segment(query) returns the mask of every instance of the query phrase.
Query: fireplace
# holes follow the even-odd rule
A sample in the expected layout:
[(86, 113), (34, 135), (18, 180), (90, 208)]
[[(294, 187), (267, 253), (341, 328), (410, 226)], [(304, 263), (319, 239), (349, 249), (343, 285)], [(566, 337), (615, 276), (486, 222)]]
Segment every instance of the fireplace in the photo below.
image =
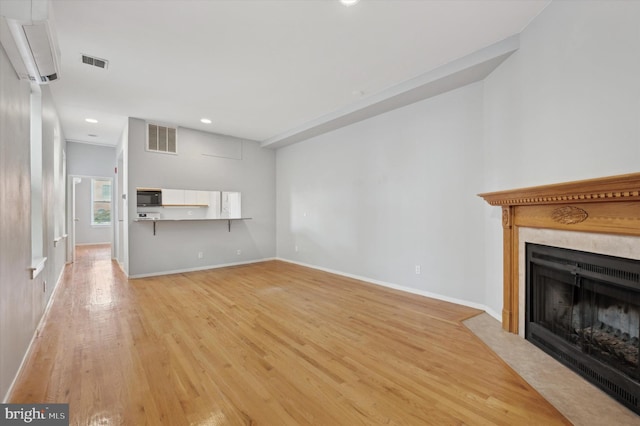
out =
[(513, 333), (519, 333), (520, 303), (519, 277), (520, 271), (519, 261), (520, 255), (519, 234), (521, 229), (530, 228), (580, 232), (607, 235), (640, 237), (640, 173), (629, 174), (600, 178), (479, 194), (483, 198), (492, 206), (500, 206), (502, 210), (503, 256), (503, 298), (502, 325), (504, 329)]
[[(543, 312), (533, 310), (535, 321), (526, 323), (527, 299), (526, 277), (528, 273), (525, 253), (528, 242), (632, 259), (640, 259), (640, 173), (629, 174), (479, 194), (491, 205), (501, 207), (503, 251), (503, 295), (502, 328), (525, 338), (530, 333), (537, 345), (602, 388), (638, 414), (638, 380), (637, 343), (638, 327), (632, 325), (638, 315), (639, 297), (626, 292), (632, 285), (633, 279), (625, 279), (624, 285), (598, 274), (598, 268), (572, 270), (565, 261), (549, 262), (554, 268), (536, 274), (550, 275), (542, 291), (548, 293), (552, 301), (542, 305)], [(587, 318), (594, 316), (607, 319), (588, 322)], [(611, 346), (618, 346), (618, 356), (606, 355), (616, 351)], [(611, 366), (602, 361), (606, 358), (614, 359)], [(615, 321), (608, 320), (610, 316), (617, 317)], [(554, 302), (557, 313), (553, 313)]]
[(526, 296), (525, 335), (528, 340), (603, 390), (640, 415), (640, 370), (639, 366), (640, 330), (640, 261), (562, 248), (526, 243)]

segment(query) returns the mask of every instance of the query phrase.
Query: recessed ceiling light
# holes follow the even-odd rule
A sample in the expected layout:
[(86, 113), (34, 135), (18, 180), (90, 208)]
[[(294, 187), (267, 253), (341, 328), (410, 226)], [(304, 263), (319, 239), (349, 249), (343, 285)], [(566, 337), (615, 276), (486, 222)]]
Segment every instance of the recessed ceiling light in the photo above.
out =
[(210, 119), (206, 118), (201, 118), (200, 121), (205, 124), (210, 124), (213, 122)]
[(345, 6), (352, 6), (358, 3), (360, 1), (358, 0), (340, 0), (341, 3)]
[(89, 123), (98, 123), (98, 120), (91, 118), (86, 118), (85, 121)]

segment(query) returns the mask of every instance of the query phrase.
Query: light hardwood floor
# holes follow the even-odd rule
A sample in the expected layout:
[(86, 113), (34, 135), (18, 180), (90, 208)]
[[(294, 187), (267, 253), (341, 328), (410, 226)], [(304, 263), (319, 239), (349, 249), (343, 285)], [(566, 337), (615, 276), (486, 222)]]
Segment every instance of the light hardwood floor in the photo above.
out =
[(406, 425), (571, 424), (460, 322), (480, 312), (474, 309), (409, 294), (278, 261), (128, 281), (109, 256), (108, 247), (78, 247), (78, 261), (66, 269), (48, 317), (14, 389), (10, 403), (69, 402), (71, 425)]

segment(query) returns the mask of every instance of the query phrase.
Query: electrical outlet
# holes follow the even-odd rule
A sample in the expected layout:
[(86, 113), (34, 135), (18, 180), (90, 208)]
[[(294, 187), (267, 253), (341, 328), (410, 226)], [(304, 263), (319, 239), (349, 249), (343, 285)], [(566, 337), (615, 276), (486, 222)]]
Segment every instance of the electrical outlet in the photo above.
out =
[(236, 255), (241, 255), (241, 249), (237, 249), (236, 253), (238, 254)]
[(294, 247), (294, 251), (297, 252), (299, 252), (299, 248), (298, 245), (295, 245)]
[(198, 259), (203, 259), (203, 252), (198, 252)]
[(415, 274), (421, 274), (421, 266), (419, 265), (415, 265)]

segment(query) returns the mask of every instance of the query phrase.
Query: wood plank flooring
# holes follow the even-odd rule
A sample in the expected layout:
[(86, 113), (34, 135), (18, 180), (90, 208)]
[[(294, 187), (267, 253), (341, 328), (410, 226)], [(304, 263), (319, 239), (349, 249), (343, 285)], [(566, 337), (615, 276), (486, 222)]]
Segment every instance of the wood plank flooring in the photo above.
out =
[(69, 402), (71, 425), (454, 425), (571, 424), (460, 322), (477, 314), (478, 310), (400, 292), (278, 261), (206, 271), (142, 279), (128, 280), (110, 259), (108, 247), (79, 247), (75, 264), (67, 267), (48, 317), (9, 400), (14, 403)]

